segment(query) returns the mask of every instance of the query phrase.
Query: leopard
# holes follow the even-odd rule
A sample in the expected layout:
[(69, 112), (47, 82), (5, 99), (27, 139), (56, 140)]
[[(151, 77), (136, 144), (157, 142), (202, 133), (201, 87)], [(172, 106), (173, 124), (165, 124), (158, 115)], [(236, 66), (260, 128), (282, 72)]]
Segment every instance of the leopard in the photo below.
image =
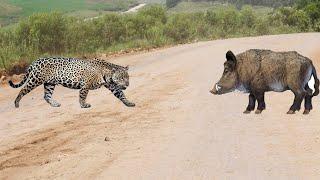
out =
[(44, 88), (44, 100), (53, 107), (59, 107), (62, 105), (52, 98), (55, 87), (61, 85), (67, 88), (79, 90), (79, 101), (81, 108), (89, 108), (92, 106), (85, 101), (90, 90), (98, 89), (103, 86), (110, 90), (115, 97), (119, 99), (122, 103), (128, 107), (134, 107), (135, 104), (127, 99), (123, 91), (127, 89), (129, 85), (129, 66), (121, 66), (98, 58), (90, 59), (71, 58), (59, 57), (48, 57), (46, 58), (40, 58), (34, 61), (26, 68), (26, 72), (21, 82), (14, 84), (10, 79), (9, 84), (12, 88), (18, 88), (23, 86), (14, 102), (15, 107), (19, 109), (19, 103), (23, 96), (25, 96), (37, 87), (43, 84)]

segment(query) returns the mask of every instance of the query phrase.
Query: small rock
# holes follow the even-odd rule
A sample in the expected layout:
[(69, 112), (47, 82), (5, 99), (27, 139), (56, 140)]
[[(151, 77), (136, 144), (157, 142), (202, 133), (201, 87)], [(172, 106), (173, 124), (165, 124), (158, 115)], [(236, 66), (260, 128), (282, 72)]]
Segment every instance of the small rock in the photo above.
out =
[(110, 141), (111, 140), (107, 135), (104, 140), (106, 141)]

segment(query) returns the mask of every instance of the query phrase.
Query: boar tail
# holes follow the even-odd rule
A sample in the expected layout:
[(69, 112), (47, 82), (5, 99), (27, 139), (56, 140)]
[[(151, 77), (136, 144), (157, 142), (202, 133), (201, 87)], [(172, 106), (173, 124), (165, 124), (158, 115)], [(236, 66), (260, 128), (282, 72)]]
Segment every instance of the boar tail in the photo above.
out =
[(316, 70), (314, 66), (312, 68), (312, 74), (314, 78), (315, 82), (314, 86), (315, 92), (314, 91), (313, 96), (317, 96), (319, 93), (319, 83), (320, 85), (319, 79), (318, 79)]

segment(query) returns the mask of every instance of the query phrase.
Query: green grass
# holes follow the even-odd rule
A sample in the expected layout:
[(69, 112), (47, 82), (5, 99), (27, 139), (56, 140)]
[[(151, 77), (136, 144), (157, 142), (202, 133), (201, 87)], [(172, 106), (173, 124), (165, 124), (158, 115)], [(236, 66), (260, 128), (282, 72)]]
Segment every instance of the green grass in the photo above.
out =
[[(178, 13), (185, 12), (183, 13), (198, 12), (204, 12), (208, 10), (216, 10), (228, 7), (231, 4), (224, 4), (217, 2), (185, 2), (183, 1), (174, 7), (169, 9), (169, 12), (172, 13)], [(272, 12), (273, 9), (268, 7), (258, 6), (253, 6), (254, 9), (256, 13), (257, 13), (260, 15), (266, 14), (270, 12)]]
[(0, 27), (1, 27), (6, 24), (9, 24), (17, 19), (17, 15), (20, 11), (21, 13), (21, 8), (20, 8), (9, 3), (5, 0), (0, 0)]
[(89, 18), (99, 16), (103, 14), (104, 14), (104, 12), (95, 10), (79, 10), (75, 11), (67, 12), (66, 15), (74, 17), (83, 18)]
[(123, 11), (129, 9), (130, 7), (138, 4), (139, 3), (133, 0), (108, 0), (106, 1), (105, 1), (97, 3), (91, 3), (90, 9), (102, 11)]
[(156, 3), (157, 4), (165, 4), (166, 2), (166, 0), (138, 0), (139, 3), (147, 3), (152, 4)]
[(224, 6), (224, 5), (220, 3), (210, 2), (181, 2), (174, 7), (169, 9), (169, 12), (194, 12), (205, 11), (211, 9), (220, 8)]
[(57, 11), (56, 10), (63, 12), (72, 11), (86, 8), (86, 4), (85, 0), (8, 0), (9, 3), (15, 6), (23, 8), (22, 9), (21, 15), (24, 16), (28, 16), (34, 13), (41, 12)]
[(96, 16), (107, 12), (114, 11), (124, 11), (137, 4), (139, 0), (0, 0), (0, 27), (6, 25), (17, 22), (18, 20), (31, 15), (35, 13), (56, 11), (64, 13), (64, 14), (73, 15), (76, 17), (83, 17), (83, 18)]
[(0, 16), (5, 16), (5, 15), (19, 12), (22, 9), (18, 7), (8, 3), (8, 2), (1, 0), (0, 1)]

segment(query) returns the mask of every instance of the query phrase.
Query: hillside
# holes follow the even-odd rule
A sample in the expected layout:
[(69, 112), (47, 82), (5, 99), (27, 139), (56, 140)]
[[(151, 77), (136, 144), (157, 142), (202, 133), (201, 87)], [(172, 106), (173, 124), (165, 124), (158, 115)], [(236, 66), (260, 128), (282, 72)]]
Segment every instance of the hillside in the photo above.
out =
[[(229, 4), (218, 2), (210, 2), (206, 1), (198, 2), (187, 1), (183, 1), (171, 8), (169, 8), (169, 12), (187, 12), (185, 13), (192, 12), (203, 12), (209, 10), (215, 10), (225, 8), (228, 6), (232, 5), (230, 4)], [(260, 6), (253, 6), (254, 9), (256, 13), (262, 14), (266, 14), (272, 11), (273, 9), (272, 7)]]
[(221, 3), (223, 4), (228, 3), (236, 5), (238, 7), (240, 7), (244, 5), (261, 6), (265, 6), (275, 8), (283, 6), (290, 6), (299, 1), (297, 0), (166, 0), (167, 7), (171, 7), (170, 8), (175, 6), (179, 3), (184, 2), (192, 2), (199, 3), (204, 2), (217, 3)]
[(141, 1), (133, 0), (67, 0), (69, 1), (61, 0), (27, 0), (29, 1), (21, 0), (0, 0), (0, 25), (5, 25), (16, 22), (20, 19), (32, 15), (33, 13), (44, 12), (57, 11), (79, 17), (91, 17), (96, 16), (103, 13), (113, 11), (124, 11), (128, 9), (133, 6), (137, 5)]

